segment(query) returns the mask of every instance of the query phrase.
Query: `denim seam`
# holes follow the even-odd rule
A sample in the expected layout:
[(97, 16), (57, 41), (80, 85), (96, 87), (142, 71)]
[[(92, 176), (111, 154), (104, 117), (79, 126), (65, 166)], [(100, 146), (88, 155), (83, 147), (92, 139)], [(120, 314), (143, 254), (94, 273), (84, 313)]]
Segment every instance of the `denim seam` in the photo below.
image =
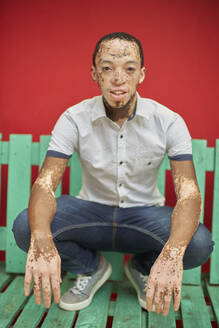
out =
[(98, 225), (103, 226), (112, 226), (112, 224), (111, 223), (107, 223), (93, 222), (95, 223), (90, 223), (74, 225), (71, 225), (67, 227), (65, 227), (59, 230), (52, 234), (54, 239), (56, 237), (60, 234), (69, 230), (76, 228), (80, 228), (94, 226)]
[[(93, 226), (98, 226), (96, 225), (103, 226), (112, 226), (112, 223), (105, 223), (95, 222), (93, 223), (82, 224), (76, 225), (71, 225), (67, 227), (61, 229), (57, 231), (53, 234), (53, 238), (57, 237), (60, 234), (69, 230), (76, 228), (81, 228)], [(161, 243), (163, 246), (165, 243), (165, 241), (164, 241), (149, 231), (148, 230), (133, 226), (126, 224), (117, 224), (117, 227), (123, 227), (132, 229), (143, 233), (150, 236), (154, 239)]]
[(118, 224), (118, 227), (121, 227), (130, 228), (134, 230), (136, 230), (150, 236), (154, 239), (161, 243), (163, 245), (165, 245), (165, 241), (164, 241), (149, 231), (148, 230), (133, 226), (126, 224)]

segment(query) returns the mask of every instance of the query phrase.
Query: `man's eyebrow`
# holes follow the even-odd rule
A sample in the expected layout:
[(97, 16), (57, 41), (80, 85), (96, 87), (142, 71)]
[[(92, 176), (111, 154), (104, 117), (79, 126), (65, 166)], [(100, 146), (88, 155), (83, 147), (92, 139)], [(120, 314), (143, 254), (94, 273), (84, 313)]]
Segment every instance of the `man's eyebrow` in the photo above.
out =
[(102, 64), (106, 63), (113, 64), (113, 62), (109, 60), (106, 60), (101, 59), (100, 58), (99, 63)]
[[(100, 64), (106, 64), (104, 63), (113, 64), (113, 62), (109, 60), (105, 60), (101, 59), (99, 61)], [(124, 63), (126, 64), (124, 65), (129, 64), (138, 64), (138, 61), (132, 60), (130, 60)]]
[(125, 63), (126, 64), (138, 64), (138, 61), (132, 60), (130, 60)]

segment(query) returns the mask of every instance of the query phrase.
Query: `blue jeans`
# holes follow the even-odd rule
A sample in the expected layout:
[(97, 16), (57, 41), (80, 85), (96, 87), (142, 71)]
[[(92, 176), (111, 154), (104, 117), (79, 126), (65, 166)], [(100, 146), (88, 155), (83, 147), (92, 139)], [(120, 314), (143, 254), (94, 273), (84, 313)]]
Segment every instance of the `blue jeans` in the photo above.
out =
[[(145, 274), (149, 274), (151, 267), (160, 253), (170, 234), (170, 230), (171, 216), (173, 209), (167, 206), (159, 207), (154, 206), (148, 207), (143, 206), (127, 208), (120, 208), (116, 206), (109, 206), (94, 202), (82, 200), (68, 195), (63, 195), (57, 199), (57, 209), (51, 227), (54, 242), (62, 260), (62, 268), (67, 271), (74, 273), (84, 273), (91, 272), (97, 269), (99, 260), (98, 251), (111, 251), (134, 254), (133, 258), (133, 262), (137, 270)], [(201, 265), (206, 262), (212, 252), (214, 243), (211, 238), (211, 234), (203, 224), (199, 224), (198, 228), (186, 250), (184, 257), (184, 269), (190, 269)], [(30, 230), (28, 218), (28, 214), (27, 209), (20, 213), (14, 222), (13, 229), (15, 239), (18, 246), (27, 253), (30, 243)]]

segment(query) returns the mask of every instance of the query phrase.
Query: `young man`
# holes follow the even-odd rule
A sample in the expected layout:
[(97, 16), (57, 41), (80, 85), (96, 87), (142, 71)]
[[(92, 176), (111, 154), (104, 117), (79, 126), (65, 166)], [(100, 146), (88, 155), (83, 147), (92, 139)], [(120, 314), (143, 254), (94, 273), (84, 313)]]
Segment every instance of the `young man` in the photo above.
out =
[[(99, 250), (123, 252), (135, 254), (125, 265), (125, 273), (136, 289), (140, 305), (147, 310), (167, 315), (173, 293), (175, 310), (179, 309), (183, 269), (189, 269), (203, 264), (208, 258), (213, 249), (213, 243), (209, 232), (199, 221), (201, 209), (201, 198), (195, 174), (192, 158), (191, 138), (183, 119), (177, 114), (153, 100), (141, 98), (136, 92), (138, 85), (144, 81), (145, 75), (144, 59), (141, 43), (135, 37), (122, 32), (106, 35), (97, 43), (93, 56), (93, 64), (91, 68), (92, 79), (98, 84), (102, 95), (82, 102), (70, 108), (61, 115), (54, 128), (45, 161), (37, 179), (32, 188), (28, 211), (23, 211), (15, 221), (13, 229), (18, 246), (28, 253), (25, 280), (25, 295), (29, 295), (31, 279), (34, 279), (34, 291), (36, 303), (41, 304), (41, 289), (42, 287), (45, 307), (50, 307), (51, 299), (50, 282), (55, 300), (64, 310), (76, 310), (89, 306), (95, 293), (111, 275), (111, 267), (104, 257), (98, 254)], [(65, 196), (55, 199), (54, 192), (64, 173), (68, 160), (75, 150), (78, 154), (82, 168), (82, 188), (78, 197)], [(164, 206), (164, 199), (157, 187), (158, 170), (166, 151), (169, 157), (177, 200), (174, 209)], [(67, 271), (78, 274), (75, 285), (60, 298), (61, 266)]]

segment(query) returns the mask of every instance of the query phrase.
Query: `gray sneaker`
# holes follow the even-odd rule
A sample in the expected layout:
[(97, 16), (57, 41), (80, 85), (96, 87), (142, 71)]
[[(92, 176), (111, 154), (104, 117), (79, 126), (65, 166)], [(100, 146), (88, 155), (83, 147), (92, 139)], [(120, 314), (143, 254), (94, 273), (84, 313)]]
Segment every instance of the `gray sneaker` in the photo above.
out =
[(88, 306), (91, 302), (93, 297), (96, 292), (106, 281), (110, 276), (112, 272), (112, 268), (109, 262), (101, 255), (102, 260), (101, 267), (96, 271), (92, 274), (78, 274), (74, 286), (66, 292), (63, 295), (60, 300), (59, 307), (65, 310), (74, 311), (82, 309)]
[[(146, 294), (145, 290), (147, 283), (148, 278), (149, 276), (148, 275), (144, 275), (140, 272), (133, 268), (131, 259), (127, 261), (124, 268), (125, 273), (127, 277), (130, 281), (134, 287), (137, 293), (139, 303), (142, 308), (146, 309)], [(155, 311), (155, 308), (153, 304), (153, 308), (152, 311)]]

